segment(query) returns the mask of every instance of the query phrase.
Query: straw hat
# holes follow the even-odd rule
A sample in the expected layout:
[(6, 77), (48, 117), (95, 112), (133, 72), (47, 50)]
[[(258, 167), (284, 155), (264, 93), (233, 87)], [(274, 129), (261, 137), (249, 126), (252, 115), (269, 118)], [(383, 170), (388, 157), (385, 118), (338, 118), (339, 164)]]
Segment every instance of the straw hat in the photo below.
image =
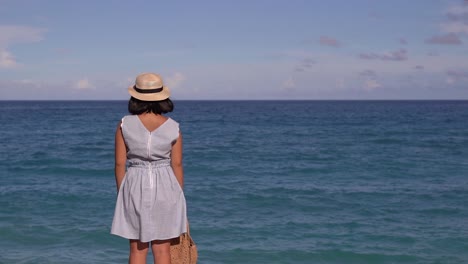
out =
[(163, 81), (160, 75), (152, 73), (142, 73), (136, 77), (135, 85), (129, 87), (128, 90), (130, 95), (135, 98), (144, 101), (159, 101), (167, 99), (170, 95), (170, 91), (168, 87), (163, 85)]

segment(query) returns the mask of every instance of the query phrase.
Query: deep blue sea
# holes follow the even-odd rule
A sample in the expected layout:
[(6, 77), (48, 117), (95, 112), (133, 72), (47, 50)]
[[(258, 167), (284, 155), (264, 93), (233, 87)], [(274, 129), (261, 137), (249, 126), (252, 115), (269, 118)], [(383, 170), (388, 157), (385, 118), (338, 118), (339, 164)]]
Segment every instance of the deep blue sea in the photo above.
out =
[[(179, 123), (184, 137), (185, 191), (192, 236), (199, 247), (199, 264), (228, 263), (399, 263), (424, 263), (459, 264), (468, 263), (468, 101), (175, 101), (175, 111), (169, 115)], [(113, 168), (114, 133), (119, 121), (127, 112), (127, 101), (2, 101), (0, 105), (0, 263), (72, 263), (127, 263), (128, 241), (109, 234), (116, 196)]]

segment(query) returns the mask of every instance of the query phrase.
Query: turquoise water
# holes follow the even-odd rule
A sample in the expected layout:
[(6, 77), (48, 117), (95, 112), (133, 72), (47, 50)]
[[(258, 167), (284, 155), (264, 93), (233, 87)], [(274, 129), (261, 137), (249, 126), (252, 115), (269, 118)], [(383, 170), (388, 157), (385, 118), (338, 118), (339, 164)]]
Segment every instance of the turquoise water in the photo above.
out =
[[(468, 263), (468, 101), (179, 101), (175, 101), (176, 109), (170, 116), (180, 122), (184, 136), (186, 191), (192, 235), (199, 247), (200, 263)], [(0, 102), (0, 263), (127, 263), (127, 240), (109, 234), (116, 195), (113, 171), (113, 135), (118, 122), (126, 112), (126, 101), (55, 102)]]

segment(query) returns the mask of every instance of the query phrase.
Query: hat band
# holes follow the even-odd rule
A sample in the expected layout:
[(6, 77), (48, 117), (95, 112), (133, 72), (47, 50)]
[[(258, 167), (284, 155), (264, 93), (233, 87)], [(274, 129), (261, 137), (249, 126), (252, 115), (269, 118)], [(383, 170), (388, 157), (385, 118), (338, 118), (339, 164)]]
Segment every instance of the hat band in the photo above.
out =
[(162, 91), (164, 87), (157, 88), (153, 89), (141, 89), (136, 87), (136, 85), (134, 85), (133, 89), (139, 93), (157, 93)]

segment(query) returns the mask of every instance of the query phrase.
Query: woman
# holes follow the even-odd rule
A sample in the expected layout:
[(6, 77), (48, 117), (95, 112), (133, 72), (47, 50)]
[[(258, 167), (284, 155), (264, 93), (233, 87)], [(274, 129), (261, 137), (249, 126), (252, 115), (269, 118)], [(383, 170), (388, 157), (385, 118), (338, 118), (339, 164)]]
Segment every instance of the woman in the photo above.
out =
[(173, 103), (169, 98), (170, 92), (159, 75), (151, 73), (145, 73), (137, 76), (134, 86), (129, 87), (130, 98), (128, 108), (131, 114), (124, 117), (117, 127), (115, 138), (115, 174), (118, 194), (111, 233), (129, 239), (130, 243), (129, 263), (145, 263), (150, 244), (151, 246), (155, 263), (160, 264), (170, 263), (170, 239), (178, 237), (187, 231), (186, 202), (183, 191), (182, 138), (177, 121), (162, 115), (173, 110)]

